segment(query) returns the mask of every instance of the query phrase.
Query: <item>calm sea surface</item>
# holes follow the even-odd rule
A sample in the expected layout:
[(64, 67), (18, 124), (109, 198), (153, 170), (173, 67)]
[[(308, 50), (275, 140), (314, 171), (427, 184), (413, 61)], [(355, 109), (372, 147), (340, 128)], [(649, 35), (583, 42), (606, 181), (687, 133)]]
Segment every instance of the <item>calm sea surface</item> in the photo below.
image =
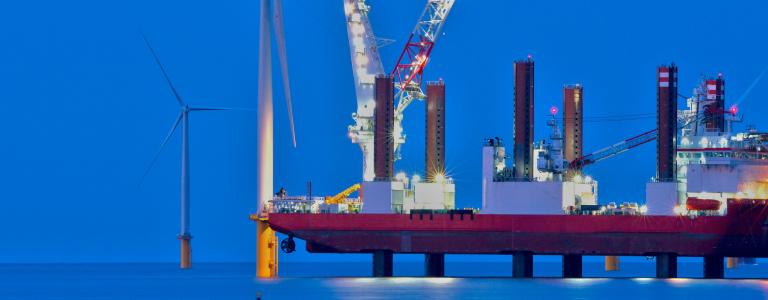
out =
[[(511, 272), (511, 264), (489, 262), (467, 263), (448, 261), (446, 267), (446, 278), (419, 278), (423, 271), (421, 263), (407, 262), (395, 264), (395, 278), (370, 279), (370, 263), (283, 263), (280, 270), (281, 278), (270, 280), (255, 279), (253, 263), (198, 263), (193, 270), (182, 271), (174, 264), (0, 264), (0, 299), (256, 299), (258, 295), (265, 299), (525, 299), (768, 299), (768, 281), (759, 279), (740, 279), (708, 280), (692, 278), (663, 280), (652, 279), (655, 265), (651, 262), (622, 262), (622, 271), (605, 273), (600, 262), (584, 262), (584, 276), (603, 277), (641, 276), (647, 278), (605, 278), (559, 279), (560, 262), (538, 262), (535, 266), (535, 279), (512, 279), (507, 277)], [(726, 270), (726, 276), (732, 278), (768, 278), (768, 264), (740, 266), (737, 270)], [(701, 265), (698, 261), (679, 264), (679, 276), (700, 277)]]

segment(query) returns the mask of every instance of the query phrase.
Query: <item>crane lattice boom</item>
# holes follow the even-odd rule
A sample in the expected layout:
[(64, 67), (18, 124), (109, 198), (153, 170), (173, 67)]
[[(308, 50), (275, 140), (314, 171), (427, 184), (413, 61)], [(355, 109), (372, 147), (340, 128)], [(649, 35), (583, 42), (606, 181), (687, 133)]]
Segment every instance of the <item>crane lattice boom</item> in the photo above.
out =
[(395, 120), (393, 136), (395, 143), (395, 152), (399, 154), (399, 145), (405, 143), (405, 137), (402, 133), (402, 125), (403, 113), (407, 106), (414, 100), (423, 100), (425, 96), (422, 90), (422, 74), (438, 36), (441, 32), (445, 21), (454, 3), (454, 0), (429, 0), (421, 16), (409, 38), (391, 74), (394, 79), (398, 100), (395, 110)]
[(634, 137), (622, 141), (591, 153), (573, 161), (569, 162), (569, 168), (573, 169), (577, 169), (617, 155), (643, 144), (656, 140), (658, 136), (658, 129), (653, 129), (655, 130), (648, 131)]

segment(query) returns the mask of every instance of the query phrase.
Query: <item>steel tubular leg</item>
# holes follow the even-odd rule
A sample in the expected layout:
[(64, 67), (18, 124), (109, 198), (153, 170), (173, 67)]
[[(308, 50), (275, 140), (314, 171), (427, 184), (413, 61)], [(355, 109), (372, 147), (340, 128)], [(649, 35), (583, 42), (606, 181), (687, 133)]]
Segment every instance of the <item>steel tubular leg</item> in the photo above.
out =
[(393, 276), (393, 253), (390, 251), (381, 250), (377, 250), (373, 252), (373, 268), (372, 272), (374, 277), (389, 277)]
[(425, 276), (430, 277), (443, 277), (445, 272), (445, 255), (442, 253), (426, 253), (425, 256)]
[(704, 278), (717, 279), (724, 277), (724, 269), (725, 265), (723, 256), (704, 256)]
[(563, 278), (582, 278), (582, 255), (568, 254), (563, 256), (562, 268)]
[(533, 252), (521, 251), (513, 253), (513, 278), (529, 278), (533, 277)]
[(673, 278), (677, 277), (677, 254), (673, 253), (661, 253), (656, 255), (656, 278)]

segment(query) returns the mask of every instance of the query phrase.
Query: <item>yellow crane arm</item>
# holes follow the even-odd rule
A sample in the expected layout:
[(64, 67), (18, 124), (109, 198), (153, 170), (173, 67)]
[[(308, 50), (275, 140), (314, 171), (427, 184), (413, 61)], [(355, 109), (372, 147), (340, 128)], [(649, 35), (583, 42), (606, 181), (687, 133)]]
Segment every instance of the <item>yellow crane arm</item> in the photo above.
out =
[(356, 183), (344, 190), (337, 194), (333, 196), (326, 196), (325, 199), (325, 203), (328, 204), (339, 204), (351, 194), (357, 191), (362, 187), (359, 183)]

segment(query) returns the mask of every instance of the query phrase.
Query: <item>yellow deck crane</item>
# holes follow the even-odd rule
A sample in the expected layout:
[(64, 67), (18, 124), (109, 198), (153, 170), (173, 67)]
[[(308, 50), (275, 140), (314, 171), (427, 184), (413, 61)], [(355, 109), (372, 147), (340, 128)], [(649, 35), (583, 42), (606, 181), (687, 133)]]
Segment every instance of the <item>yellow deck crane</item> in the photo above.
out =
[(325, 204), (340, 204), (345, 203), (344, 200), (351, 194), (357, 191), (362, 187), (359, 183), (356, 183), (347, 188), (339, 193), (333, 196), (326, 196), (325, 199)]

